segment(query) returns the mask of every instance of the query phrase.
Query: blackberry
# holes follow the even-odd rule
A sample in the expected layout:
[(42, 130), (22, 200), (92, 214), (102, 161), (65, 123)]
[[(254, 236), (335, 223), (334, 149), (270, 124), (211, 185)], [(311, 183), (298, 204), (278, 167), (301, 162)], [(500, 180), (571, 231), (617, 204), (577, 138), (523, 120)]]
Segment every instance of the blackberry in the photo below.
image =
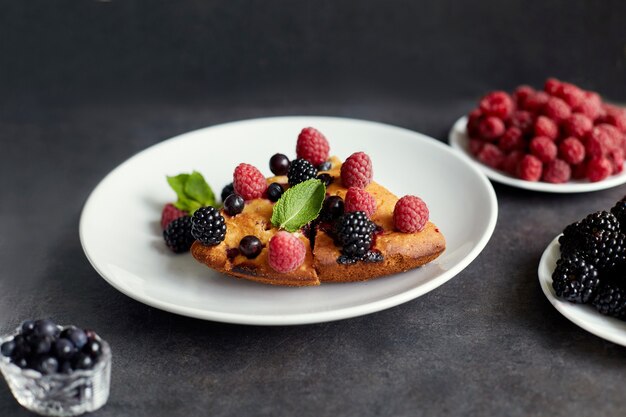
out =
[(626, 290), (613, 284), (607, 284), (602, 285), (598, 291), (592, 303), (595, 308), (602, 314), (624, 319), (626, 318)]
[(613, 214), (605, 211), (600, 211), (588, 215), (580, 222), (579, 226), (582, 232), (588, 234), (593, 234), (604, 231), (620, 231), (620, 226), (618, 220)]
[(317, 170), (311, 163), (304, 159), (297, 159), (291, 162), (287, 175), (289, 185), (293, 186), (310, 179), (315, 178), (317, 174)]
[(558, 260), (556, 268), (552, 275), (553, 283), (552, 284), (557, 296), (575, 303), (587, 303), (591, 301), (599, 285), (598, 271), (595, 266), (589, 263), (577, 253), (573, 253)]
[(221, 201), (224, 202), (228, 196), (234, 193), (234, 188), (233, 183), (229, 183), (222, 189), (221, 194)]
[(626, 195), (612, 207), (610, 211), (615, 217), (619, 223), (621, 231), (624, 232), (626, 231)]
[(338, 242), (342, 248), (342, 254), (349, 258), (356, 259), (362, 259), (368, 252), (372, 243), (372, 236), (376, 226), (367, 216), (363, 211), (357, 211), (346, 214), (339, 218), (334, 228), (334, 232)]
[(190, 216), (184, 216), (172, 221), (163, 232), (163, 237), (167, 246), (175, 253), (181, 253), (189, 251), (194, 241), (192, 234), (192, 221)]
[(584, 248), (587, 237), (583, 232), (580, 226), (580, 222), (576, 222), (567, 226), (564, 230), (562, 236), (559, 237), (560, 250), (562, 255), (567, 255), (581, 250)]
[(617, 267), (624, 265), (626, 262), (626, 236), (620, 232), (616, 231), (600, 231), (592, 235), (585, 241), (583, 251), (581, 254), (588, 262), (594, 265), (597, 269), (605, 271)]
[(192, 222), (192, 228), (191, 232), (192, 236), (203, 244), (209, 246), (217, 245), (224, 240), (226, 232), (226, 225), (223, 216), (213, 206), (207, 206), (196, 210), (191, 220)]

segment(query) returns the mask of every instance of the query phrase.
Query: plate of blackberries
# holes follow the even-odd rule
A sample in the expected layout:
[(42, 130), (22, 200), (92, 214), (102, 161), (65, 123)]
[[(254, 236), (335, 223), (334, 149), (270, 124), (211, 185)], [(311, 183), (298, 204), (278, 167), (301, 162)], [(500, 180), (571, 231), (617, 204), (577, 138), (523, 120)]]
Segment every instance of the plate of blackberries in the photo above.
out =
[(614, 205), (610, 210), (591, 213), (581, 220), (566, 226), (562, 233), (551, 242), (544, 252), (540, 261), (538, 273), (542, 289), (546, 296), (559, 312), (574, 323), (588, 331), (607, 340), (626, 346), (626, 197)]

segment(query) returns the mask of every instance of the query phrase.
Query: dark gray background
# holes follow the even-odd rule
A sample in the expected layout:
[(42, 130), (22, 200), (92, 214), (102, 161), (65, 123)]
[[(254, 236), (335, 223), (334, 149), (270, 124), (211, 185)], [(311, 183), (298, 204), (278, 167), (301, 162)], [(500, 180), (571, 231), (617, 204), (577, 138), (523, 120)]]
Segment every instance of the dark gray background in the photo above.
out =
[[(557, 313), (543, 296), (536, 278), (536, 265), (545, 246), (566, 224), (596, 210), (609, 207), (626, 192), (626, 187), (583, 195), (547, 195), (495, 185), (501, 213), (493, 239), (476, 261), (449, 283), (409, 303), (373, 315), (331, 323), (294, 327), (249, 327), (199, 321), (155, 310), (122, 295), (100, 279), (83, 255), (77, 233), (79, 213), (88, 194), (103, 176), (133, 153), (184, 131), (233, 120), (273, 115), (304, 114), (343, 116), (375, 120), (414, 129), (443, 140), (452, 122), (469, 109), (486, 89), (509, 89), (522, 82), (538, 86), (550, 74), (595, 89), (612, 101), (626, 101), (626, 1), (592, 1), (343, 1), (16, 1), (0, 1), (0, 332), (6, 332), (26, 318), (47, 316), (97, 329), (115, 350), (110, 402), (96, 416), (389, 415), (623, 415), (626, 405), (626, 350), (579, 329)], [(0, 416), (28, 415), (12, 398), (5, 384), (0, 383)]]

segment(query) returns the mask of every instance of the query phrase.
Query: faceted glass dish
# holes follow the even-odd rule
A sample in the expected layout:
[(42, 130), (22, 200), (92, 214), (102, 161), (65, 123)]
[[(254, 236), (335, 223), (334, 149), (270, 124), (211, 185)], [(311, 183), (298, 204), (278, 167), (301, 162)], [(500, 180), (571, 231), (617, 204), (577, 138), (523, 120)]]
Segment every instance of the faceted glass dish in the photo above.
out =
[[(36, 413), (47, 416), (74, 416), (97, 410), (105, 404), (109, 395), (111, 364), (111, 351), (108, 343), (96, 336), (102, 347), (102, 353), (92, 369), (86, 370), (76, 370), (68, 374), (58, 373), (44, 375), (32, 369), (23, 369), (10, 362), (10, 358), (0, 355), (0, 369), (13, 395), (20, 404), (27, 409)], [(11, 340), (19, 333), (19, 329), (13, 333), (0, 338), (0, 345), (5, 342)]]

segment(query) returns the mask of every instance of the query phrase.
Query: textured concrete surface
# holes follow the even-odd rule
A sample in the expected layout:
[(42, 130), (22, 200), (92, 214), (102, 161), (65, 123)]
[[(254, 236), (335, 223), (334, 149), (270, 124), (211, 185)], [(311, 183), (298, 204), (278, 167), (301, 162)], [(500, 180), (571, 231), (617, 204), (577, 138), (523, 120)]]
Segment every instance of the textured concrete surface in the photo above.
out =
[[(491, 88), (509, 89), (521, 83), (539, 84), (550, 74), (583, 84), (616, 101), (626, 101), (625, 1), (548, 0), (541, 2), (483, 0), (472, 2), (445, 1), (243, 1), (59, 1), (51, 2), (0, 1), (0, 332), (7, 332), (24, 319), (49, 316), (63, 323), (76, 323), (96, 329), (112, 345), (114, 356), (111, 397), (97, 417), (249, 416), (622, 416), (626, 407), (626, 349), (586, 333), (561, 316), (542, 295), (535, 273), (541, 252), (562, 227), (589, 212), (609, 207), (626, 193), (626, 186), (588, 194), (554, 196), (495, 185), (501, 214), (490, 244), (466, 270), (438, 289), (406, 304), (372, 315), (331, 323), (293, 327), (254, 327), (220, 324), (181, 317), (145, 306), (114, 290), (91, 268), (82, 251), (78, 236), (79, 214), (90, 191), (113, 168), (136, 152), (179, 133), (231, 120), (280, 115), (322, 115), (351, 117), (391, 123), (443, 139), (452, 123), (471, 108), (480, 94)], [(0, 417), (30, 416), (13, 400), (5, 383), (0, 382)]]

